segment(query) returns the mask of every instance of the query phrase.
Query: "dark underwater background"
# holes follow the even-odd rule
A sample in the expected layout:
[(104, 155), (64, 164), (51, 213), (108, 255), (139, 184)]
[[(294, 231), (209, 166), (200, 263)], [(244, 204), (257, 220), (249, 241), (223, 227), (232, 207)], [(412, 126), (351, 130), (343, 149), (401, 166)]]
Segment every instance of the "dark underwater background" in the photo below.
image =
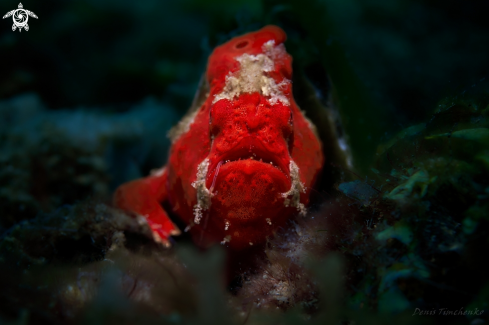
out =
[[(23, 1), (23, 6), (39, 17), (29, 19), (29, 31), (11, 31), (12, 18), (0, 21), (0, 299), (0, 324), (154, 323), (185, 324), (404, 324), (486, 324), (489, 320), (489, 269), (487, 265), (489, 237), (489, 1), (398, 0), (248, 1), (198, 0), (142, 1)], [(293, 282), (294, 269), (281, 258), (288, 252), (268, 252), (263, 265), (287, 265), (285, 273), (295, 289), (281, 299), (260, 307), (252, 289), (257, 271), (224, 286), (225, 263), (223, 250), (198, 251), (187, 238), (177, 239), (173, 249), (168, 251), (146, 239), (147, 229), (110, 206), (110, 194), (121, 183), (144, 175), (165, 164), (170, 143), (165, 134), (185, 113), (191, 103), (213, 48), (233, 37), (259, 28), (274, 23), (287, 32), (286, 48), (294, 59), (294, 73), (310, 83), (319, 102), (337, 107), (353, 157), (352, 169), (327, 163), (328, 177), (323, 177), (311, 212), (317, 218), (342, 219), (343, 223), (308, 224), (303, 228), (325, 237), (315, 246), (316, 262), (297, 264), (310, 274), (310, 282)], [(1, 1), (0, 10), (3, 14), (18, 7), (18, 2)], [(447, 311), (477, 311), (483, 313), (466, 315), (443, 314)], [(309, 292), (303, 292), (306, 285), (317, 286)]]

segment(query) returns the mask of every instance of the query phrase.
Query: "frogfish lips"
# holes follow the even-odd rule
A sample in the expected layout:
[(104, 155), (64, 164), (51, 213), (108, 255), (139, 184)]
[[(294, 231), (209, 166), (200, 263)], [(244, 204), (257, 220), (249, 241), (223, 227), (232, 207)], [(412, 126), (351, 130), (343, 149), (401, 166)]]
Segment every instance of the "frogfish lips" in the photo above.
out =
[(291, 188), (291, 181), (289, 168), (290, 158), (287, 150), (281, 154), (272, 153), (259, 142), (245, 140), (223, 156), (215, 155), (215, 159), (211, 159), (209, 170), (206, 180), (206, 186), (212, 194), (211, 215), (219, 214), (219, 219), (223, 219), (231, 223), (248, 223), (257, 220), (272, 222), (285, 207), (283, 194)]
[(290, 215), (296, 210), (285, 203), (284, 195), (291, 187), (291, 178), (278, 167), (262, 160), (249, 157), (245, 159), (231, 160), (225, 163), (221, 161), (206, 180), (206, 186), (211, 192), (211, 204), (209, 209), (208, 220), (209, 227), (206, 229), (204, 220), (204, 232), (237, 250), (261, 243), (279, 227), (284, 226)]

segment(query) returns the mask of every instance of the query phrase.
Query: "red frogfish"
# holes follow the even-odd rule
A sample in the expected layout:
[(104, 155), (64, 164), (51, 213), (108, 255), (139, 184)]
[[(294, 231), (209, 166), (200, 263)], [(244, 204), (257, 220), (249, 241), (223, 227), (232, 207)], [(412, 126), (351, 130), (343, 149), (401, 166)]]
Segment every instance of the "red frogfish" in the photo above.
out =
[[(292, 71), (292, 59), (285, 49), (286, 33), (277, 26), (266, 26), (260, 30), (236, 37), (215, 49), (209, 58), (206, 73), (208, 89), (201, 104), (191, 111), (170, 133), (172, 143), (167, 164), (149, 176), (123, 184), (116, 190), (113, 200), (115, 206), (145, 218), (151, 229), (155, 240), (169, 246), (170, 237), (180, 234), (178, 227), (172, 222), (167, 212), (181, 219), (197, 245), (204, 247), (219, 242), (234, 250), (262, 244), (290, 219), (299, 214), (305, 215), (311, 189), (324, 163), (322, 147), (314, 126), (304, 115), (293, 98), (291, 81)], [(166, 212), (162, 204), (172, 210)]]

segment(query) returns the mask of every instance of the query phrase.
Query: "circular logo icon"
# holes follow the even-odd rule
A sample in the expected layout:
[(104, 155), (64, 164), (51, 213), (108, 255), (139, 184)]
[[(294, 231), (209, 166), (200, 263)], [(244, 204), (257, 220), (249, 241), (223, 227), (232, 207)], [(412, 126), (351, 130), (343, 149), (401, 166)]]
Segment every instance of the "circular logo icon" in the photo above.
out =
[(14, 32), (17, 28), (18, 29), (20, 33), (23, 27), (27, 32), (29, 29), (29, 27), (27, 23), (28, 21), (29, 16), (30, 16), (37, 19), (38, 17), (32, 12), (28, 10), (23, 9), (23, 7), (22, 3), (19, 3), (18, 8), (9, 12), (3, 16), (3, 19), (12, 16), (13, 18), (13, 22), (12, 29)]

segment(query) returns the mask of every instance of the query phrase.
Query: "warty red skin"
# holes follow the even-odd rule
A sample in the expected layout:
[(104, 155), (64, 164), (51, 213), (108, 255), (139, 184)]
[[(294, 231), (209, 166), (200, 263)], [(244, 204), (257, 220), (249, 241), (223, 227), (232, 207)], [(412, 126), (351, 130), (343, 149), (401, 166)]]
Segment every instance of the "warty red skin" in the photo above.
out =
[[(290, 167), (291, 159), (295, 162), (304, 191), (300, 193), (300, 203), (307, 206), (311, 189), (324, 163), (324, 159), (320, 141), (293, 99), (291, 82), (283, 82), (292, 79), (292, 57), (285, 52), (273, 58), (273, 69), (263, 73), (280, 85), (280, 92), (289, 102), (275, 101), (259, 92), (242, 93), (232, 98), (215, 100), (215, 96), (222, 93), (226, 88), (227, 76), (237, 76), (240, 70), (240, 63), (235, 59), (245, 54), (256, 56), (265, 52), (265, 43), (273, 40), (276, 47), (286, 40), (286, 34), (277, 26), (266, 26), (261, 30), (236, 37), (215, 49), (209, 58), (206, 76), (210, 87), (209, 95), (196, 114), (187, 131), (179, 136), (172, 145), (167, 165), (160, 173), (126, 183), (120, 186), (114, 194), (114, 204), (118, 207), (145, 217), (153, 231), (155, 239), (167, 244), (170, 236), (179, 234), (179, 230), (171, 221), (161, 205), (166, 201), (173, 211), (185, 224), (190, 225), (190, 231), (196, 244), (203, 247), (224, 240), (224, 244), (234, 250), (241, 250), (250, 246), (263, 244), (273, 232), (299, 213), (298, 208), (286, 204), (283, 194), (289, 190), (293, 182)], [(207, 158), (208, 168), (205, 177), (206, 188), (210, 190), (210, 206), (202, 210), (202, 219), (195, 225), (195, 207), (199, 203), (195, 186), (199, 165)]]

